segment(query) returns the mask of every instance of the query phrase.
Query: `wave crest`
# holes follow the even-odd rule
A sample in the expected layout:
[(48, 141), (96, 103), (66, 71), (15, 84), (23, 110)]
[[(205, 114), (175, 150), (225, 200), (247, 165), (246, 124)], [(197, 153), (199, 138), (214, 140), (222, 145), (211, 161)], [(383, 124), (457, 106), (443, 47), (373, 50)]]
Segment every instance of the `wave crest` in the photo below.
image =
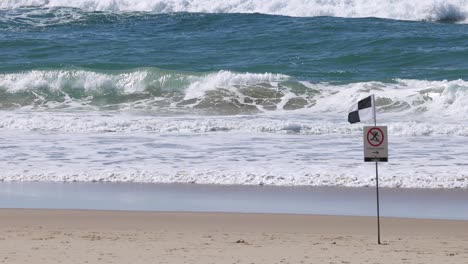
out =
[(227, 0), (223, 1), (195, 0), (92, 0), (85, 1), (74, 0), (5, 0), (0, 3), (0, 9), (13, 9), (23, 7), (38, 7), (45, 8), (68, 7), (77, 8), (89, 12), (99, 11), (112, 12), (145, 12), (162, 13), (185, 12), (216, 13), (256, 13), (300, 17), (330, 16), (341, 17), (373, 17), (402, 20), (425, 20), (449, 22), (465, 21), (468, 10), (468, 2), (464, 0), (434, 0), (430, 1), (420, 0), (415, 1), (397, 0), (386, 0), (382, 1), (366, 0), (276, 0), (269, 1), (253, 0)]
[(0, 74), (0, 108), (13, 108), (17, 107), (28, 108), (71, 108), (98, 107), (102, 109), (169, 109), (186, 108), (195, 109), (214, 109), (220, 113), (235, 114), (242, 112), (261, 111), (281, 109), (295, 109), (304, 107), (311, 104), (308, 97), (303, 94), (304, 87), (297, 82), (288, 82), (289, 76), (279, 74), (263, 73), (236, 73), (228, 71), (222, 71), (211, 73), (203, 73), (167, 71), (155, 68), (145, 68), (128, 71), (114, 71), (100, 72), (80, 69), (58, 70), (34, 70), (25, 72), (9, 74)]

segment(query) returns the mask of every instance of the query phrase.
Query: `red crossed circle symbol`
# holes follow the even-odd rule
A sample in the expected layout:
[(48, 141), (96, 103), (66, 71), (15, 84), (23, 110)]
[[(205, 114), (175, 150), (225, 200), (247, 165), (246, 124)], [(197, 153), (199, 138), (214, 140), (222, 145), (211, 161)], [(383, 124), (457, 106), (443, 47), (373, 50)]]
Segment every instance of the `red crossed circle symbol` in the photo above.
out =
[(367, 142), (372, 146), (377, 147), (381, 145), (384, 141), (384, 134), (382, 130), (379, 128), (375, 127), (370, 129), (369, 130), (367, 134)]

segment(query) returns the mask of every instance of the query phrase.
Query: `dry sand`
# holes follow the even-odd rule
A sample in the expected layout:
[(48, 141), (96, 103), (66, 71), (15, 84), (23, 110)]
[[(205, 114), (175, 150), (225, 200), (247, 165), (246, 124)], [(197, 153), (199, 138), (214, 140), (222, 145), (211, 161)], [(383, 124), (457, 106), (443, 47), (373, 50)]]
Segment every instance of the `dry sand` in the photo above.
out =
[(7, 263), (201, 263), (205, 264), (214, 263), (374, 263), (454, 263), (461, 264), (468, 263), (468, 221), (429, 220), (382, 218), (382, 241), (385, 245), (376, 245), (376, 218), (328, 216), (263, 214), (141, 212), (48, 210), (0, 209), (0, 263)]

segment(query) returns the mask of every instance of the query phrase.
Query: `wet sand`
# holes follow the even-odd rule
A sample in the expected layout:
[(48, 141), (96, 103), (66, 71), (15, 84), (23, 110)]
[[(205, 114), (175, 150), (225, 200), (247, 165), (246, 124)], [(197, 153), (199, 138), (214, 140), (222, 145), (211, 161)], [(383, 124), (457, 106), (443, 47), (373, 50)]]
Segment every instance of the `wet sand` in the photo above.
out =
[[(114, 210), (135, 211), (163, 211), (269, 213), (331, 215), (376, 216), (376, 200), (375, 187), (352, 188), (340, 187), (318, 187), (304, 186), (300, 187), (274, 186), (205, 185), (199, 184), (151, 184), (129, 183), (89, 183), (9, 182), (0, 182), (0, 208), (72, 209)], [(416, 189), (394, 188), (380, 188), (380, 212), (382, 216), (391, 217), (468, 220), (468, 189)]]
[(468, 263), (468, 221), (389, 218), (382, 218), (382, 245), (377, 245), (375, 218), (369, 217), (269, 214), (213, 213), (142, 212), (117, 211), (7, 209), (0, 209), (0, 263), (225, 263), (401, 263)]

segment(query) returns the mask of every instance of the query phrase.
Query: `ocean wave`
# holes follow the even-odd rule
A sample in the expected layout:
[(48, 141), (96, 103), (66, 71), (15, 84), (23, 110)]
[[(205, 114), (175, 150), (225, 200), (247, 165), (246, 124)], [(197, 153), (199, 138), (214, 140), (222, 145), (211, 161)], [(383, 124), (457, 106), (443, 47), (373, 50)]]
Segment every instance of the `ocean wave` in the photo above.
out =
[(328, 16), (353, 18), (372, 17), (401, 20), (425, 20), (447, 22), (457, 22), (466, 21), (468, 10), (468, 0), (434, 0), (430, 1), (420, 0), (415, 1), (397, 0), (383, 0), (379, 1), (369, 0), (289, 0), (274, 0), (265, 2), (260, 0), (230, 0), (222, 1), (194, 0), (146, 0), (142, 1), (132, 0), (91, 0), (87, 1), (75, 0), (5, 0), (0, 3), (0, 9), (13, 9), (25, 7), (55, 8), (64, 7), (78, 8), (87, 12), (103, 11), (108, 12), (143, 12), (162, 13), (185, 12), (212, 13), (255, 13), (299, 17), (305, 17)]
[(0, 109), (24, 109), (49, 110), (53, 109), (82, 110), (157, 111), (190, 111), (198, 110), (214, 115), (220, 114), (227, 115), (291, 111), (302, 112), (309, 114), (334, 113), (345, 114), (351, 105), (361, 98), (372, 93), (376, 95), (376, 103), (378, 111), (399, 116), (412, 115), (419, 118), (438, 119), (442, 118), (465, 121), (468, 114), (468, 82), (464, 80), (440, 81), (397, 79), (390, 82), (361, 82), (344, 84), (328, 83), (313, 83), (281, 74), (265, 73), (239, 73), (228, 71), (209, 72), (203, 73), (161, 70), (157, 68), (140, 68), (128, 71), (97, 71), (82, 69), (44, 70), (34, 70), (16, 73), (0, 74)]
[[(233, 114), (244, 112), (274, 110), (279, 106), (283, 108), (301, 108), (311, 104), (301, 92), (306, 88), (297, 82), (287, 82), (291, 78), (285, 75), (268, 73), (236, 73), (228, 71), (222, 71), (210, 73), (196, 73), (169, 71), (153, 68), (147, 68), (122, 72), (101, 72), (86, 70), (34, 70), (25, 72), (9, 74), (0, 74), (0, 92), (3, 96), (0, 100), (0, 108), (63, 108), (116, 109), (182, 109), (186, 108), (211, 109)], [(297, 95), (292, 94), (297, 90)]]

